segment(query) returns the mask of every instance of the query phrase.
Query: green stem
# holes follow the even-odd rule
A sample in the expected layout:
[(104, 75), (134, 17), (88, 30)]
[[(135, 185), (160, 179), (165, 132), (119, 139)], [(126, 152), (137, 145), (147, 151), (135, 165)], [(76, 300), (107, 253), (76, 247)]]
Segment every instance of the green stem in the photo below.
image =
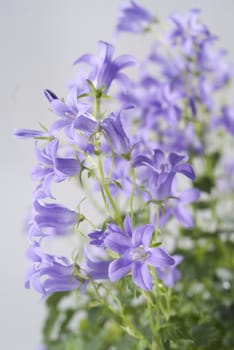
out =
[(102, 183), (104, 190), (109, 200), (114, 212), (114, 215), (115, 219), (119, 225), (123, 228), (123, 225), (122, 218), (117, 207), (113, 198), (111, 194), (109, 189), (108, 184), (106, 181), (101, 158), (100, 154), (98, 154), (98, 167)]
[(135, 171), (133, 167), (131, 167), (132, 176), (133, 178), (131, 194), (130, 199), (130, 210), (132, 222), (132, 223), (134, 227), (134, 209), (133, 207), (134, 197), (136, 186), (136, 176)]
[(118, 306), (118, 309), (114, 308), (104, 297), (100, 295), (98, 288), (95, 283), (96, 282), (92, 282), (92, 284), (98, 297), (100, 301), (110, 312), (118, 317), (122, 320), (123, 324), (126, 328), (126, 331), (132, 336), (140, 340), (143, 340), (148, 348), (151, 350), (153, 350), (153, 349), (150, 343), (144, 336), (133, 324), (124, 314), (123, 306), (122, 305), (118, 298), (115, 296), (108, 290), (108, 294), (109, 292)]

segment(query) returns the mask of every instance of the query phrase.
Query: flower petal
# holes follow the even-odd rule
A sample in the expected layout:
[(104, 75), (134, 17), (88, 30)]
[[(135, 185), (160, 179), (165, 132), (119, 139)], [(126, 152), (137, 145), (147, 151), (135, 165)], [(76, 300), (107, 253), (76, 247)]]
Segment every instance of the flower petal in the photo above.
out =
[(192, 188), (190, 188), (184, 191), (180, 194), (180, 202), (184, 204), (188, 204), (193, 202), (199, 199), (200, 195), (200, 191), (198, 189)]
[(109, 272), (108, 270), (109, 275), (109, 279), (113, 282), (117, 281), (118, 280), (124, 276), (131, 270), (132, 262), (133, 261), (124, 258), (120, 258), (111, 262), (109, 266)]
[(96, 120), (90, 116), (88, 115), (81, 115), (77, 117), (74, 123), (74, 127), (86, 133), (91, 133), (95, 132), (98, 128), (98, 124)]
[(76, 159), (70, 158), (56, 158), (55, 163), (56, 170), (68, 176), (73, 176), (77, 174), (79, 172), (80, 168), (80, 163)]
[(157, 191), (157, 199), (159, 200), (163, 200), (169, 197), (171, 194), (172, 183), (174, 178), (175, 174), (176, 173), (172, 172), (168, 174), (166, 180), (161, 184), (160, 185), (158, 190)]
[(191, 165), (186, 163), (182, 164), (180, 164), (176, 166), (176, 172), (179, 172), (183, 174), (187, 177), (194, 181), (196, 178), (194, 171)]
[(126, 215), (124, 222), (124, 226), (125, 232), (129, 237), (132, 237), (132, 230), (133, 232), (131, 217), (130, 219), (130, 215)]
[(180, 155), (176, 153), (170, 153), (169, 157), (169, 161), (172, 166), (173, 167), (186, 158), (184, 155)]
[(113, 251), (119, 254), (124, 254), (128, 248), (129, 249), (131, 246), (131, 242), (130, 238), (123, 234), (116, 232), (112, 233), (109, 233), (105, 239), (104, 242), (107, 247)]
[(180, 205), (181, 206), (176, 207), (174, 211), (174, 214), (176, 218), (182, 226), (188, 228), (192, 228), (194, 226), (193, 217), (189, 210), (186, 208)]
[(148, 247), (151, 241), (153, 232), (154, 230), (154, 225), (148, 224), (144, 225), (142, 225), (136, 228), (133, 232), (132, 240), (133, 246), (134, 247), (136, 247), (142, 244), (145, 246), (143, 247)]
[(138, 261), (135, 261), (133, 265), (133, 270), (132, 274), (133, 280), (136, 285), (144, 290), (146, 290), (148, 291), (152, 289), (152, 278), (149, 271), (148, 267), (146, 263), (142, 263)]
[(173, 265), (175, 262), (175, 260), (170, 256), (166, 253), (166, 251), (161, 248), (155, 247), (157, 248), (149, 248), (148, 251), (150, 254), (147, 260), (147, 262), (155, 267), (165, 267)]

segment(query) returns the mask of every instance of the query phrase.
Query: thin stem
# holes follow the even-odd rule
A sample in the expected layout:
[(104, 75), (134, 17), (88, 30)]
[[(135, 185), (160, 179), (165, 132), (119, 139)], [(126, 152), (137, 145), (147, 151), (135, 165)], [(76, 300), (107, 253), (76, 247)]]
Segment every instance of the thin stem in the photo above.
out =
[(136, 186), (136, 176), (134, 167), (131, 167), (131, 171), (133, 180), (132, 183), (132, 187), (130, 199), (130, 209), (131, 217), (133, 225), (134, 227), (134, 210), (133, 206), (134, 202), (134, 197)]
[(113, 209), (114, 213), (115, 220), (119, 223), (122, 228), (123, 228), (122, 218), (120, 214), (113, 198), (111, 194), (109, 189), (108, 184), (106, 181), (104, 172), (101, 157), (99, 153), (98, 155), (98, 167), (101, 178), (102, 184), (106, 194), (110, 202)]

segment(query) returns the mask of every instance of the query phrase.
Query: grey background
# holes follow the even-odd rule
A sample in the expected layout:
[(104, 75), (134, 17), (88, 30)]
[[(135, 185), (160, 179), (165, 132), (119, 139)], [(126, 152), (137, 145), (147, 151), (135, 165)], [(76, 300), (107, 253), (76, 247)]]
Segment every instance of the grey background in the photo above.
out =
[[(23, 284), (26, 265), (24, 254), (27, 244), (27, 240), (22, 231), (22, 224), (31, 203), (31, 194), (35, 185), (29, 178), (29, 170), (34, 163), (33, 144), (30, 140), (21, 141), (12, 138), (12, 130), (16, 128), (37, 128), (38, 121), (48, 124), (52, 121), (47, 102), (42, 94), (43, 88), (50, 88), (55, 91), (61, 96), (65, 94), (65, 84), (69, 78), (74, 77), (76, 70), (71, 65), (75, 58), (86, 52), (96, 52), (96, 42), (100, 39), (110, 41), (120, 0), (101, 0), (97, 1), (85, 0), (1, 0), (0, 23), (1, 55), (0, 53), (1, 83), (1, 141), (0, 154), (1, 164), (0, 180), (1, 190), (0, 277), (1, 281), (0, 296), (0, 349), (34, 350), (40, 342), (40, 330), (44, 311), (40, 296), (32, 291), (25, 290)], [(184, 12), (192, 7), (201, 8), (203, 21), (220, 37), (220, 46), (228, 49), (230, 59), (234, 62), (233, 18), (234, 0), (211, 0), (201, 1), (179, 0), (175, 1), (169, 0), (158, 1), (147, 0), (138, 2), (151, 9), (163, 19), (173, 11)], [(118, 52), (131, 53), (132, 50), (127, 39), (121, 38)], [(138, 39), (134, 40), (136, 47), (135, 52), (141, 49)]]

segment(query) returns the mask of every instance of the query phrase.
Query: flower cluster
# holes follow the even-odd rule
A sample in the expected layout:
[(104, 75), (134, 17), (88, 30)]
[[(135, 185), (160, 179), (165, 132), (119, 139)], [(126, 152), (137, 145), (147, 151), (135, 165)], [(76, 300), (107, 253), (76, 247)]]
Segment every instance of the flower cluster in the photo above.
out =
[[(69, 83), (66, 98), (60, 98), (48, 88), (44, 92), (56, 120), (48, 127), (42, 126), (42, 130), (19, 129), (15, 133), (19, 138), (34, 138), (37, 163), (30, 174), (37, 183), (33, 196), (32, 210), (28, 222), (29, 247), (27, 253), (29, 268), (26, 279), (26, 287), (31, 286), (45, 297), (56, 292), (76, 290), (81, 289), (84, 294), (90, 284), (103, 285), (110, 289), (121, 281), (131, 284), (143, 294), (150, 291), (160, 298), (158, 288), (173, 287), (181, 276), (178, 266), (183, 260), (183, 256), (176, 249), (176, 238), (171, 246), (167, 246), (168, 232), (173, 228), (170, 238), (174, 238), (180, 229), (191, 230), (194, 226), (193, 215), (188, 206), (197, 202), (202, 192), (211, 193), (214, 179), (209, 172), (211, 167), (222, 163), (226, 156), (214, 145), (208, 150), (207, 141), (224, 130), (234, 134), (233, 109), (226, 104), (217, 105), (215, 97), (232, 79), (232, 67), (225, 62), (225, 51), (215, 49), (216, 38), (199, 19), (200, 11), (194, 8), (183, 17), (175, 13), (169, 17), (170, 27), (161, 41), (155, 40), (145, 59), (139, 63), (136, 58), (125, 54), (114, 58), (114, 45), (99, 40), (97, 55), (85, 54), (75, 60), (74, 65), (80, 67), (77, 79)], [(150, 12), (131, 0), (121, 8), (114, 36), (127, 32), (143, 34), (151, 32), (158, 21)], [(59, 183), (72, 180), (93, 200), (98, 199), (100, 216), (90, 219), (90, 213), (82, 211), (82, 200), (72, 209), (57, 201), (55, 190)], [(72, 234), (77, 240), (77, 247), (73, 247), (75, 252), (72, 256), (57, 256), (47, 252), (46, 243)], [(132, 79), (127, 73), (127, 68), (132, 66), (139, 67), (139, 79)], [(87, 70), (80, 69), (83, 64), (89, 66)], [(197, 180), (194, 168), (200, 172)], [(115, 98), (115, 107), (109, 103)]]
[[(66, 100), (59, 99), (55, 93), (47, 89), (45, 93), (52, 110), (58, 118), (49, 128), (42, 131), (34, 130), (17, 130), (16, 135), (20, 137), (31, 137), (35, 139), (35, 152), (38, 163), (31, 172), (32, 178), (39, 182), (34, 194), (34, 202), (29, 224), (30, 247), (28, 257), (30, 261), (30, 268), (27, 277), (27, 286), (32, 285), (45, 296), (56, 291), (69, 290), (81, 286), (83, 281), (88, 280), (93, 276), (100, 276), (113, 282), (130, 273), (136, 285), (145, 290), (151, 290), (153, 284), (149, 265), (157, 270), (170, 269), (173, 275), (176, 262), (163, 248), (153, 247), (153, 237), (160, 224), (151, 213), (153, 206), (166, 210), (162, 218), (169, 218), (167, 201), (174, 196), (174, 188), (180, 173), (194, 182), (195, 176), (192, 166), (186, 162), (186, 155), (173, 152), (164, 152), (164, 147), (157, 148), (157, 129), (155, 129), (155, 144), (145, 142), (145, 137), (131, 128), (131, 114), (135, 115), (136, 107), (128, 100), (116, 111), (112, 111), (106, 115), (102, 112), (101, 103), (108, 95), (114, 80), (122, 82), (130, 81), (122, 71), (129, 66), (135, 64), (136, 60), (127, 54), (113, 59), (114, 48), (111, 44), (100, 41), (98, 55), (85, 54), (76, 60), (75, 64), (87, 63), (91, 68), (88, 72), (83, 74), (69, 86)], [(87, 218), (84, 215), (57, 203), (51, 189), (53, 183), (59, 183), (72, 178), (80, 178), (85, 170), (92, 174), (93, 190), (101, 191), (107, 216), (108, 222), (104, 231), (96, 231), (87, 235), (93, 239), (85, 245), (99, 241), (97, 245), (107, 256), (109, 251), (117, 253), (119, 257), (113, 260), (110, 253), (103, 264), (99, 261), (90, 268), (90, 263), (86, 261), (71, 261), (66, 257), (51, 256), (43, 252), (42, 245), (47, 236), (62, 236), (74, 232), (80, 221), (80, 217)], [(183, 199), (183, 192), (178, 192), (173, 202), (177, 216), (186, 216), (179, 222), (189, 222), (192, 226), (192, 220), (185, 210), (181, 215), (180, 203)], [(135, 226), (139, 208), (143, 205), (149, 221), (144, 225)], [(118, 204), (119, 198), (128, 203), (124, 211)], [(98, 221), (94, 225), (96, 230), (104, 225)], [(101, 272), (104, 265), (108, 267), (106, 275)], [(76, 266), (81, 271), (82, 277), (76, 275)], [(192, 189), (191, 198), (187, 203), (193, 201), (195, 197)], [(164, 279), (161, 271), (160, 278)]]

